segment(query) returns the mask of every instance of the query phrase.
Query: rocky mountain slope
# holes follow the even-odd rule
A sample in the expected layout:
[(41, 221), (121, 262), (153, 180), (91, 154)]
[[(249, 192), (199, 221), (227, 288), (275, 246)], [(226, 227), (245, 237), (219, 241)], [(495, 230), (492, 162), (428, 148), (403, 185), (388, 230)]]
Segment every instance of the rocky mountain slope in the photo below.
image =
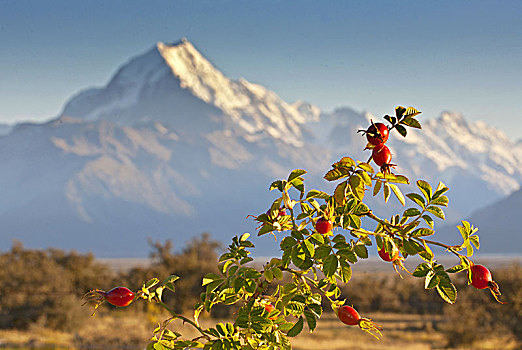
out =
[[(21, 239), (27, 246), (41, 247), (52, 246), (90, 250), (101, 256), (142, 256), (146, 254), (146, 237), (157, 239), (171, 238), (180, 245), (192, 236), (207, 230), (226, 243), (232, 235), (253, 230), (255, 225), (245, 215), (263, 212), (275, 196), (266, 190), (271, 181), (287, 175), (293, 168), (306, 168), (310, 173), (306, 176), (313, 186), (328, 186), (322, 178), (330, 163), (347, 154), (363, 160), (369, 158), (369, 152), (363, 153), (364, 138), (355, 131), (367, 127), (370, 119), (376, 120), (380, 118), (346, 108), (327, 113), (305, 102), (288, 103), (261, 85), (227, 78), (187, 40), (171, 45), (159, 43), (149, 51), (126, 62), (104, 87), (86, 90), (73, 97), (58, 118), (45, 124), (19, 124), (0, 139), (0, 186), (2, 193), (0, 202), (0, 249), (7, 249), (13, 238)], [(422, 115), (423, 131), (411, 131), (405, 140), (395, 132), (389, 143), (399, 172), (413, 179), (423, 178), (435, 185), (439, 179), (451, 188), (448, 220), (460, 218), (518, 189), (522, 179), (522, 145), (513, 143), (501, 132), (482, 123), (469, 123), (459, 114), (445, 112), (435, 120)], [(259, 241), (260, 254), (268, 254), (277, 245), (264, 238)], [(378, 207), (385, 216), (388, 211)]]

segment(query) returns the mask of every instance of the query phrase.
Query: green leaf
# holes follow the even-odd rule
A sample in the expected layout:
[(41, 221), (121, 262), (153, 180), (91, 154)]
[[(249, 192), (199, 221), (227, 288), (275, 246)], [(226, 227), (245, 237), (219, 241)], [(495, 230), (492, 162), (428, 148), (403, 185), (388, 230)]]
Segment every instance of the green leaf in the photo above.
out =
[(450, 304), (456, 303), (455, 302), (457, 297), (457, 291), (455, 287), (452, 283), (446, 284), (448, 283), (441, 283), (436, 286), (438, 292), (442, 299)]
[(346, 156), (342, 158), (340, 158), (342, 159), (332, 165), (332, 167), (336, 168), (337, 167), (348, 167), (348, 168), (356, 165), (356, 162), (351, 158)]
[(331, 254), (325, 258), (323, 262), (323, 273), (324, 273), (326, 277), (330, 277), (334, 275), (337, 269), (338, 265), (338, 260), (336, 255), (335, 254)]
[(330, 197), (331, 196), (326, 193), (318, 190), (313, 189), (311, 190), (310, 190), (306, 196), (306, 198), (307, 200), (311, 198), (317, 198), (324, 199), (328, 200)]
[(333, 169), (332, 169), (325, 174), (324, 178), (328, 181), (333, 181), (346, 177), (350, 175), (350, 170), (346, 168), (342, 167), (338, 167)]
[(465, 245), (467, 253), (466, 255), (469, 257), (473, 256), (474, 250), (472, 244), (468, 241), (469, 242)]
[(420, 237), (433, 235), (435, 233), (433, 230), (426, 228), (418, 228), (411, 233), (411, 236), (416, 237)]
[(358, 167), (362, 169), (368, 173), (374, 174), (374, 170), (373, 168), (370, 164), (363, 162), (362, 162), (358, 164)]
[(302, 315), (299, 319), (287, 333), (287, 336), (292, 337), (294, 337), (301, 333), (304, 323), (304, 322)]
[(479, 238), (479, 236), (475, 235), (471, 236), (470, 235), (470, 239), (469, 237), (471, 243), (473, 243), (473, 244), (476, 248), (477, 249), (481, 248), (480, 247)]
[(278, 189), (281, 192), (285, 191), (284, 190), (285, 185), (286, 187), (286, 182), (281, 180), (273, 181), (269, 188), (270, 191), (274, 189)]
[(431, 199), (432, 193), (432, 189), (430, 185), (426, 181), (422, 180), (418, 180), (417, 183), (418, 188), (419, 188), (425, 197), (427, 202), (429, 202)]
[(434, 288), (439, 284), (440, 280), (437, 274), (433, 271), (429, 271), (426, 277), (425, 282), (425, 289), (430, 289)]
[(281, 269), (277, 267), (275, 267), (271, 270), (275, 278), (281, 280), (283, 279), (283, 273)]
[(310, 332), (313, 332), (315, 329), (317, 325), (317, 321), (313, 312), (309, 310), (305, 310), (304, 313)]
[(358, 244), (354, 246), (354, 250), (357, 256), (364, 259), (368, 258), (368, 251), (365, 245), (361, 244)]
[(175, 275), (170, 275), (163, 281), (163, 285), (168, 289), (173, 292), (175, 291), (175, 287), (174, 282), (179, 279), (179, 277)]
[(324, 258), (328, 256), (329, 255), (331, 251), (331, 247), (327, 245), (323, 245), (318, 247), (317, 247), (315, 251), (314, 257), (319, 260)]
[(399, 124), (398, 123), (395, 127), (395, 128), (399, 133), (401, 136), (406, 137), (407, 133), (407, 131), (405, 127)]
[(292, 171), (289, 176), (287, 182), (290, 182), (295, 179), (301, 176), (302, 175), (307, 173), (307, 171), (303, 169), (296, 169)]
[(407, 197), (418, 205), (422, 208), (425, 208), (425, 203), (424, 198), (420, 195), (416, 193), (409, 193), (405, 195)]
[(365, 186), (364, 182), (361, 177), (357, 175), (352, 175), (354, 176), (350, 176), (349, 181), (350, 187), (352, 192), (359, 200), (363, 200), (365, 192)]
[(404, 217), (413, 217), (421, 214), (420, 210), (419, 210), (416, 208), (408, 208), (403, 214)]
[(151, 288), (152, 287), (160, 282), (159, 279), (155, 278), (150, 279), (145, 285), (144, 288), (147, 289)]
[(428, 226), (432, 228), (432, 230), (434, 226), (434, 222), (432, 218), (428, 215), (423, 215), (422, 217)]
[(442, 195), (437, 198), (433, 199), (430, 203), (430, 204), (435, 205), (447, 207), (449, 202), (449, 200), (447, 196)]
[(402, 175), (388, 174), (387, 173), (384, 177), (384, 179), (385, 179), (389, 182), (401, 184), (409, 184), (409, 179), (406, 177)]
[(373, 192), (373, 196), (376, 196), (379, 192), (382, 186), (382, 182), (380, 181), (376, 181), (374, 187)]
[(421, 113), (421, 112), (416, 109), (413, 107), (409, 107), (404, 111), (403, 116), (406, 118), (413, 117)]
[(400, 120), (403, 116), (406, 111), (406, 108), (401, 106), (397, 106), (395, 109), (396, 118)]
[(383, 118), (391, 124), (393, 125), (396, 124), (397, 120), (397, 119), (398, 118), (387, 115), (385, 115)]
[(437, 217), (443, 220), (445, 220), (445, 215), (443, 211), (440, 207), (432, 206), (430, 206), (426, 208), (427, 211), (433, 214)]
[(352, 270), (349, 264), (344, 260), (340, 260), (340, 268), (341, 266), (340, 272), (341, 278), (344, 283), (348, 283), (350, 280), (352, 276)]
[(344, 204), (346, 200), (346, 191), (347, 183), (345, 180), (337, 185), (334, 191), (334, 196), (335, 202), (339, 205), (344, 205)]
[(449, 189), (444, 183), (440, 182), (439, 182), (438, 186), (433, 196), (434, 199), (437, 198), (449, 190)]
[(404, 124), (410, 127), (417, 128), (417, 129), (421, 129), (422, 128), (421, 125), (417, 119), (410, 117), (408, 117), (402, 121), (402, 124)]
[(390, 185), (386, 183), (383, 184), (384, 190), (384, 201), (387, 202), (390, 196)]
[(431, 266), (427, 263), (422, 263), (417, 266), (412, 275), (415, 277), (425, 277), (431, 270), (432, 272)]
[(283, 250), (287, 250), (292, 248), (297, 244), (297, 240), (294, 238), (290, 236), (284, 237), (280, 244), (281, 249)]
[(403, 206), (405, 205), (405, 200), (404, 196), (401, 191), (398, 187), (397, 185), (393, 184), (389, 184), (389, 185), (396, 197)]
[(205, 275), (202, 282), (202, 286), (204, 286), (216, 280), (220, 280), (222, 278), (220, 275), (213, 273), (209, 273)]

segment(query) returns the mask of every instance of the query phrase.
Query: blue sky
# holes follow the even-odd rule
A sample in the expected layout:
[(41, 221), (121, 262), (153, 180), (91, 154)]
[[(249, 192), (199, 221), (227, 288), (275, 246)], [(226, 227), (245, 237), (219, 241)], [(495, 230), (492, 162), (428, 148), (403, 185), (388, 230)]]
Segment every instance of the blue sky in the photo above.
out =
[(0, 0), (0, 122), (12, 122), (20, 120), (44, 120), (58, 115), (66, 101), (81, 89), (105, 84), (120, 65), (131, 57), (151, 48), (157, 41), (174, 42), (185, 36), (225, 74), (233, 78), (243, 77), (266, 86), (290, 102), (300, 99), (313, 103), (327, 111), (339, 106), (347, 106), (379, 115), (391, 112), (396, 104), (413, 105), (424, 112), (425, 118), (438, 116), (442, 110), (460, 111), (470, 120), (482, 120), (501, 129), (514, 140), (522, 137), (522, 1), (287, 1), (55, 1)]

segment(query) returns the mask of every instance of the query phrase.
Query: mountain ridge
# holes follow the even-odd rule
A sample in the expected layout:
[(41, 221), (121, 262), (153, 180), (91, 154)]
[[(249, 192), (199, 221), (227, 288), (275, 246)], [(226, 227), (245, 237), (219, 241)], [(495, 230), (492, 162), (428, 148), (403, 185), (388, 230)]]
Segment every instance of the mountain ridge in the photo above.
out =
[[(312, 187), (333, 187), (321, 178), (332, 162), (345, 155), (366, 161), (370, 152), (362, 152), (366, 139), (356, 132), (368, 126), (370, 119), (381, 119), (345, 106), (328, 113), (304, 101), (289, 103), (261, 85), (227, 78), (186, 39), (172, 45), (160, 43), (146, 52), (132, 58), (120, 67), (104, 87), (85, 90), (72, 97), (57, 118), (44, 124), (26, 123), (14, 126), (8, 134), (0, 137), (0, 147), (6, 151), (0, 155), (0, 185), (5, 194), (0, 200), (0, 228), (9, 234), (0, 238), (0, 247), (7, 248), (10, 238), (22, 238), (39, 246), (46, 244), (62, 247), (80, 244), (82, 248), (115, 256), (134, 256), (143, 250), (147, 234), (157, 238), (175, 237), (181, 244), (193, 234), (208, 231), (223, 241), (235, 234), (254, 230), (255, 222), (243, 219), (248, 215), (266, 211), (274, 196), (267, 189), (272, 180), (286, 177), (293, 168), (308, 169), (307, 179)], [(394, 132), (389, 141), (399, 173), (403, 173), (412, 179), (425, 178), (435, 187), (441, 179), (450, 187), (448, 221), (455, 221), (519, 188), (522, 181), (522, 145), (513, 143), (499, 131), (482, 123), (470, 123), (460, 114), (443, 112), (438, 119), (421, 120), (423, 131), (411, 130), (405, 139)], [(391, 208), (375, 200), (371, 201), (382, 215), (391, 215), (391, 209), (402, 211), (396, 201)], [(262, 254), (277, 248), (277, 242), (258, 241)]]

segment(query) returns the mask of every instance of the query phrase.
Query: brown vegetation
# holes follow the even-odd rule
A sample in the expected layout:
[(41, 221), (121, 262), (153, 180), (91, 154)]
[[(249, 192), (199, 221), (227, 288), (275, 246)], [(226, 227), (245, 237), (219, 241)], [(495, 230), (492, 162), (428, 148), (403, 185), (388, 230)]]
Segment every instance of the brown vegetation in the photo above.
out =
[[(95, 317), (88, 319), (91, 310), (86, 307), (82, 308), (80, 298), (86, 291), (96, 288), (108, 290), (116, 285), (125, 285), (135, 290), (151, 277), (165, 277), (174, 273), (182, 278), (176, 282), (176, 293), (165, 294), (165, 301), (178, 312), (188, 314), (203, 290), (201, 286), (202, 276), (216, 268), (219, 244), (205, 234), (195, 239), (176, 253), (172, 242), (151, 242), (151, 264), (147, 267), (140, 267), (118, 272), (113, 271), (109, 266), (98, 263), (92, 255), (61, 251), (56, 249), (40, 250), (25, 249), (20, 243), (15, 243), (11, 250), (0, 255), (0, 329), (0, 349), (6, 344), (30, 346), (45, 345), (44, 341), (38, 342), (34, 337), (47, 338), (51, 329), (57, 330), (53, 335), (61, 346), (80, 348), (101, 346), (143, 348), (154, 325), (165, 317), (163, 311), (147, 303), (135, 303), (123, 311), (109, 306), (102, 307)], [(361, 332), (342, 325), (332, 314), (327, 313), (312, 336), (304, 334), (294, 339), (295, 349), (349, 349), (351, 345), (332, 343), (333, 339), (351, 339), (351, 343), (365, 342), (371, 348), (432, 348), (449, 347), (494, 348), (500, 344), (506, 349), (514, 349), (522, 344), (522, 269), (519, 265), (492, 271), (509, 305), (496, 304), (489, 293), (467, 286), (464, 276), (457, 280), (459, 293), (456, 305), (449, 305), (441, 301), (434, 290), (424, 291), (423, 281), (405, 274), (402, 280), (396, 274), (379, 272), (365, 273), (354, 272), (352, 280), (342, 288), (343, 296), (367, 317), (373, 317), (385, 326), (385, 340), (378, 344)], [(214, 317), (228, 317), (234, 310), (223, 308), (216, 310)], [(9, 336), (14, 334), (21, 342), (15, 343)], [(33, 338), (23, 338), (24, 333), (32, 334)], [(117, 333), (103, 330), (119, 328)], [(203, 322), (214, 322), (208, 319)]]

